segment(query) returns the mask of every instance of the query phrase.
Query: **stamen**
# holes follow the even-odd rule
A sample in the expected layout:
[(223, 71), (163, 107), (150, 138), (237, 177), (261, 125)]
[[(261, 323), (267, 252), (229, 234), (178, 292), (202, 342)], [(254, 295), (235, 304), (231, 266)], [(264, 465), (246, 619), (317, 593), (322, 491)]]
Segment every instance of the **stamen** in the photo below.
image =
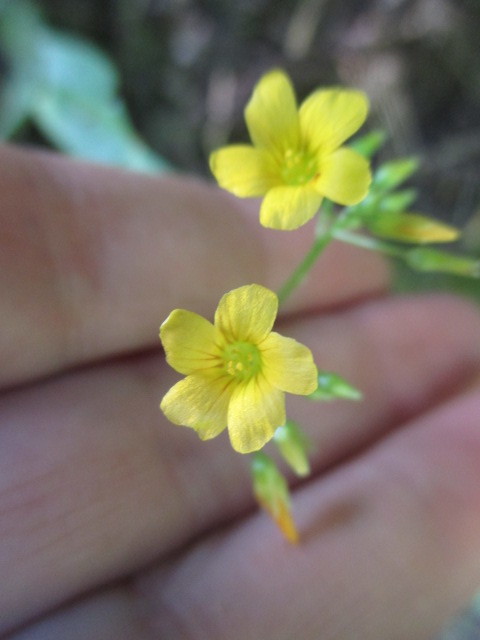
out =
[(294, 186), (300, 186), (308, 183), (314, 179), (318, 173), (317, 159), (304, 151), (299, 151), (292, 149), (288, 149), (284, 155), (281, 173), (283, 179), (285, 183)]
[(247, 380), (254, 376), (260, 370), (261, 364), (261, 356), (257, 347), (253, 344), (245, 342), (236, 342), (226, 346), (223, 352), (223, 356), (225, 371), (230, 375), (238, 380), (242, 381)]

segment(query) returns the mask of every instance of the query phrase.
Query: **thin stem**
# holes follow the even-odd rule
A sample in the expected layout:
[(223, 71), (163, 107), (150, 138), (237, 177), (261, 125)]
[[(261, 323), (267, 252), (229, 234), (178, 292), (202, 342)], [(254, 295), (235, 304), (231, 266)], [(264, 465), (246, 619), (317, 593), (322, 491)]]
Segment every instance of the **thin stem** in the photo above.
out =
[(310, 249), (300, 264), (296, 268), (288, 279), (286, 280), (277, 293), (280, 305), (284, 303), (286, 300), (303, 281), (319, 257), (331, 241), (333, 237), (333, 227), (329, 226), (322, 234), (317, 236)]
[(404, 257), (405, 253), (405, 250), (401, 248), (379, 240), (375, 238), (355, 233), (345, 229), (337, 229), (332, 229), (332, 236), (336, 239), (362, 248), (383, 253), (395, 257)]
[(316, 237), (310, 249), (301, 262), (281, 287), (278, 292), (279, 303), (283, 304), (293, 292), (303, 281), (320, 256), (333, 239), (335, 239), (366, 249), (380, 252), (394, 257), (405, 258), (405, 250), (401, 248), (378, 239), (353, 232), (345, 227), (349, 213), (346, 208), (333, 220), (331, 207), (327, 207), (322, 213), (316, 231)]

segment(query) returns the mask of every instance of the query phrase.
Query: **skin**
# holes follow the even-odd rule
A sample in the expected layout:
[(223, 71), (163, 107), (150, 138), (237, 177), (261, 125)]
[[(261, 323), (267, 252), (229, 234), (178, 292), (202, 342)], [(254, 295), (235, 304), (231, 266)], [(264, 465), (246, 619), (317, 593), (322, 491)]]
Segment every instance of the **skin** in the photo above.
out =
[(210, 318), (223, 292), (254, 281), (276, 289), (307, 249), (314, 231), (311, 224), (293, 233), (264, 230), (258, 225), (258, 205), (237, 201), (213, 187), (186, 177), (154, 178), (77, 163), (55, 155), (5, 147), (0, 150), (0, 349), (2, 390), (0, 400), (0, 636), (17, 640), (150, 640), (155, 639), (236, 640), (427, 639), (468, 603), (480, 583), (480, 317), (478, 311), (459, 299), (434, 296), (404, 298), (387, 296), (388, 270), (377, 256), (341, 245), (329, 249), (302, 290), (283, 308), (279, 331), (310, 346), (320, 367), (338, 372), (364, 391), (365, 401), (316, 404), (295, 397), (288, 404), (289, 415), (302, 423), (316, 445), (312, 476), (293, 488), (294, 512), (302, 542), (291, 547), (252, 500), (247, 458), (231, 451), (226, 433), (203, 444), (192, 430), (167, 423), (157, 407), (162, 395), (178, 377), (165, 363), (157, 339), (158, 326), (173, 308), (188, 308)]

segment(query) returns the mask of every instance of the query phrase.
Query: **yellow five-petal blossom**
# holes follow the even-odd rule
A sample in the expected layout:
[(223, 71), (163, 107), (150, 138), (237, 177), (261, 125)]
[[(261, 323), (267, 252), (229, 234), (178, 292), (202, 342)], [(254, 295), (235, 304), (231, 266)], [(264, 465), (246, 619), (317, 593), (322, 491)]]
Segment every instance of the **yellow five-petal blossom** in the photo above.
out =
[(282, 70), (274, 70), (262, 76), (245, 110), (245, 118), (253, 145), (230, 145), (219, 149), (211, 154), (210, 167), (220, 186), (240, 197), (264, 196), (260, 211), (260, 222), (266, 227), (285, 230), (296, 229), (312, 218), (318, 210), (324, 197), (342, 205), (354, 205), (366, 196), (371, 180), (368, 161), (355, 151), (341, 146), (364, 123), (368, 110), (368, 98), (359, 90), (327, 89), (314, 91), (298, 108), (293, 88), (287, 75)]
[(263, 286), (252, 284), (231, 291), (223, 296), (216, 311), (214, 324), (192, 312), (178, 309), (172, 312), (160, 328), (160, 337), (166, 353), (167, 362), (176, 370), (187, 376), (169, 390), (161, 402), (161, 409), (173, 423), (194, 428), (202, 439), (212, 439), (227, 427), (233, 448), (242, 453), (258, 450), (272, 437), (276, 428), (285, 423), (285, 392), (303, 395), (311, 394), (317, 388), (317, 372), (310, 349), (292, 339), (284, 337), (272, 331), (278, 308), (277, 295)]

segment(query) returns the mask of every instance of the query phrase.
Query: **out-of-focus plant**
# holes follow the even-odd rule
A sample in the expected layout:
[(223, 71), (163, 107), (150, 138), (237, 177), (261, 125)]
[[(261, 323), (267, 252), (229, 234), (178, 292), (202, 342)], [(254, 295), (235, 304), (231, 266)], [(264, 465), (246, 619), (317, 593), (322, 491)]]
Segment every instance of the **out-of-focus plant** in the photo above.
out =
[(300, 426), (285, 415), (284, 392), (307, 396), (311, 401), (361, 400), (363, 393), (338, 374), (316, 368), (309, 348), (272, 331), (278, 305), (283, 304), (310, 274), (311, 268), (334, 239), (388, 255), (417, 271), (468, 277), (477, 282), (480, 277), (480, 262), (476, 257), (436, 249), (437, 245), (459, 240), (461, 230), (410, 208), (416, 199), (416, 191), (403, 185), (418, 169), (418, 160), (408, 157), (384, 162), (371, 172), (370, 161), (385, 139), (384, 133), (372, 132), (344, 145), (366, 120), (369, 102), (362, 91), (339, 88), (318, 88), (299, 105), (290, 79), (284, 71), (277, 69), (265, 74), (258, 82), (245, 109), (245, 119), (252, 143), (230, 144), (215, 150), (210, 157), (210, 167), (219, 185), (240, 198), (263, 196), (259, 222), (265, 227), (290, 232), (316, 218), (311, 248), (276, 293), (253, 283), (224, 294), (217, 309), (214, 324), (189, 310), (175, 309), (159, 328), (168, 363), (178, 372), (186, 376), (169, 390), (159, 406), (174, 424), (193, 428), (203, 440), (215, 437), (227, 428), (233, 448), (240, 453), (253, 453), (251, 461), (254, 495), (291, 543), (300, 540), (292, 514), (287, 481), (273, 460), (260, 450), (273, 439), (281, 455), (297, 476), (308, 476), (310, 443)]
[(37, 5), (27, 0), (2, 0), (0, 4), (0, 63), (1, 67), (0, 96), (0, 139), (8, 139), (27, 122), (31, 121), (53, 146), (75, 156), (137, 170), (155, 172), (167, 169), (168, 163), (152, 151), (138, 135), (130, 119), (125, 104), (118, 94), (119, 82), (118, 72), (110, 59), (94, 45), (79, 37), (50, 28), (44, 21)]

